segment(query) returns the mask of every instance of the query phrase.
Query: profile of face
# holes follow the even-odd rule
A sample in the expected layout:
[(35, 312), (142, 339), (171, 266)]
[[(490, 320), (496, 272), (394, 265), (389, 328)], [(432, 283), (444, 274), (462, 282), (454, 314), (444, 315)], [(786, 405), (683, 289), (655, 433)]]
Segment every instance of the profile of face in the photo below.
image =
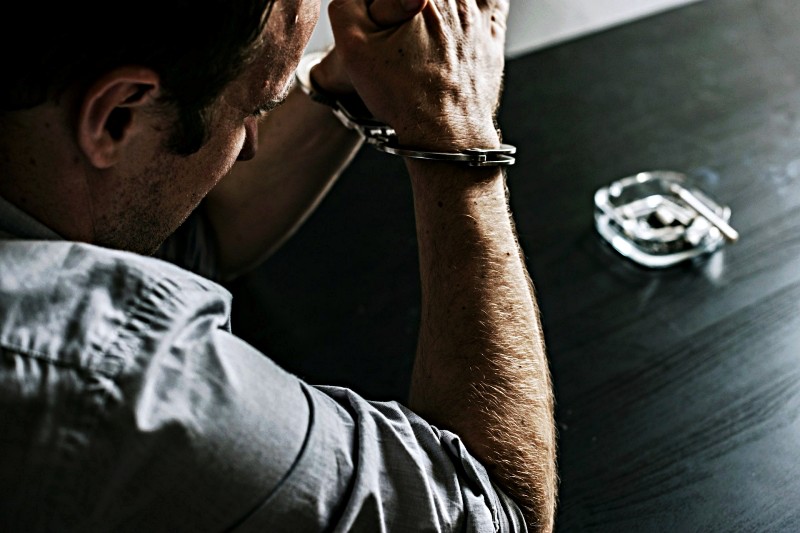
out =
[[(150, 255), (182, 223), (208, 193), (230, 170), (235, 162), (252, 158), (257, 148), (257, 124), (260, 116), (278, 104), (286, 95), (292, 84), (293, 75), (319, 17), (320, 0), (276, 0), (272, 8), (254, 59), (236, 80), (229, 84), (209, 110), (208, 140), (199, 151), (188, 156), (172, 154), (168, 149), (166, 141), (170, 127), (169, 122), (154, 130), (154, 142), (126, 167), (121, 169), (123, 186), (118, 186), (109, 200), (117, 205), (105, 210), (101, 220), (95, 220), (95, 243)], [(171, 117), (162, 120), (175, 120)]]

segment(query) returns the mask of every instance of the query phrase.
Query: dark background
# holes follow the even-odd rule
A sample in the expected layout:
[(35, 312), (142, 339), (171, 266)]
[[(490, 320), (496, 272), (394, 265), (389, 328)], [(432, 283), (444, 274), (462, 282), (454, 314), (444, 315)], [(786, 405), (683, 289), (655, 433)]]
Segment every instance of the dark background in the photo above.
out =
[[(518, 146), (518, 163), (508, 171), (512, 208), (539, 298), (556, 394), (561, 484), (558, 531), (800, 531), (800, 134), (800, 3), (793, 0), (707, 0), (509, 60), (499, 121), (507, 141)], [(291, 371), (310, 382), (350, 386), (371, 399), (405, 401), (416, 340), (419, 311), (419, 283), (411, 192), (402, 160), (365, 148), (296, 236), (261, 268), (230, 286), (234, 295), (233, 330)], [(645, 270), (620, 257), (602, 242), (593, 228), (593, 193), (609, 182), (642, 170), (669, 169), (687, 173), (702, 189), (733, 210), (731, 221), (742, 239), (709, 257), (662, 271)]]

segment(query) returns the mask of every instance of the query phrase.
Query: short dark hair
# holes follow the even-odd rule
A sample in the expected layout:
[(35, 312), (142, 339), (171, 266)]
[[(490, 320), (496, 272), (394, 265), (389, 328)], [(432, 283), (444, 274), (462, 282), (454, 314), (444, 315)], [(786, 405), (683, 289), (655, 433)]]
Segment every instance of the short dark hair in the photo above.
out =
[(0, 85), (0, 111), (27, 109), (59, 97), (65, 89), (76, 84), (88, 86), (102, 74), (122, 65), (138, 65), (151, 68), (159, 74), (165, 101), (177, 111), (177, 122), (168, 146), (173, 152), (186, 155), (197, 152), (207, 139), (207, 110), (228, 83), (240, 74), (251, 58), (274, 0), (140, 0), (124, 3), (94, 0), (54, 1), (24, 0), (17, 10), (7, 12), (0, 24), (0, 51), (5, 78)]

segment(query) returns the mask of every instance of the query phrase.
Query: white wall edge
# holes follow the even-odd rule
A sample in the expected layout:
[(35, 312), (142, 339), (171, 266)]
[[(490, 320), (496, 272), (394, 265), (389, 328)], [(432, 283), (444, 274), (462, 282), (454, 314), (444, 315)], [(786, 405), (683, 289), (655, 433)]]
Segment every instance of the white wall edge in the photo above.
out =
[[(507, 56), (511, 58), (599, 31), (685, 5), (698, 2), (703, 0), (511, 0), (506, 49)], [(321, 7), (321, 16), (307, 47), (308, 52), (328, 48), (333, 39), (327, 14), (327, 2), (323, 0)]]

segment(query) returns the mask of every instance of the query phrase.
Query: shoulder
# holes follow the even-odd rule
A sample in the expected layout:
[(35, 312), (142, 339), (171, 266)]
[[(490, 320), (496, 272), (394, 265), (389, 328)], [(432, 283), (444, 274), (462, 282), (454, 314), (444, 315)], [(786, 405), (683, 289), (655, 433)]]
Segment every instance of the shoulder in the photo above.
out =
[(161, 260), (81, 243), (41, 241), (0, 241), (0, 335), (0, 347), (47, 359), (57, 359), (62, 364), (90, 370), (103, 362), (103, 353), (122, 336), (146, 332), (147, 328), (157, 324), (160, 331), (177, 327), (201, 313), (212, 321), (216, 327), (228, 328), (231, 295), (219, 285)]
[(306, 437), (309, 407), (297, 380), (229, 332), (230, 294), (215, 283), (159, 260), (78, 243), (0, 240), (0, 416), (4, 429), (0, 468), (0, 513), (7, 529), (18, 531), (165, 531), (169, 530), (222, 531), (259, 506), (289, 473)]

